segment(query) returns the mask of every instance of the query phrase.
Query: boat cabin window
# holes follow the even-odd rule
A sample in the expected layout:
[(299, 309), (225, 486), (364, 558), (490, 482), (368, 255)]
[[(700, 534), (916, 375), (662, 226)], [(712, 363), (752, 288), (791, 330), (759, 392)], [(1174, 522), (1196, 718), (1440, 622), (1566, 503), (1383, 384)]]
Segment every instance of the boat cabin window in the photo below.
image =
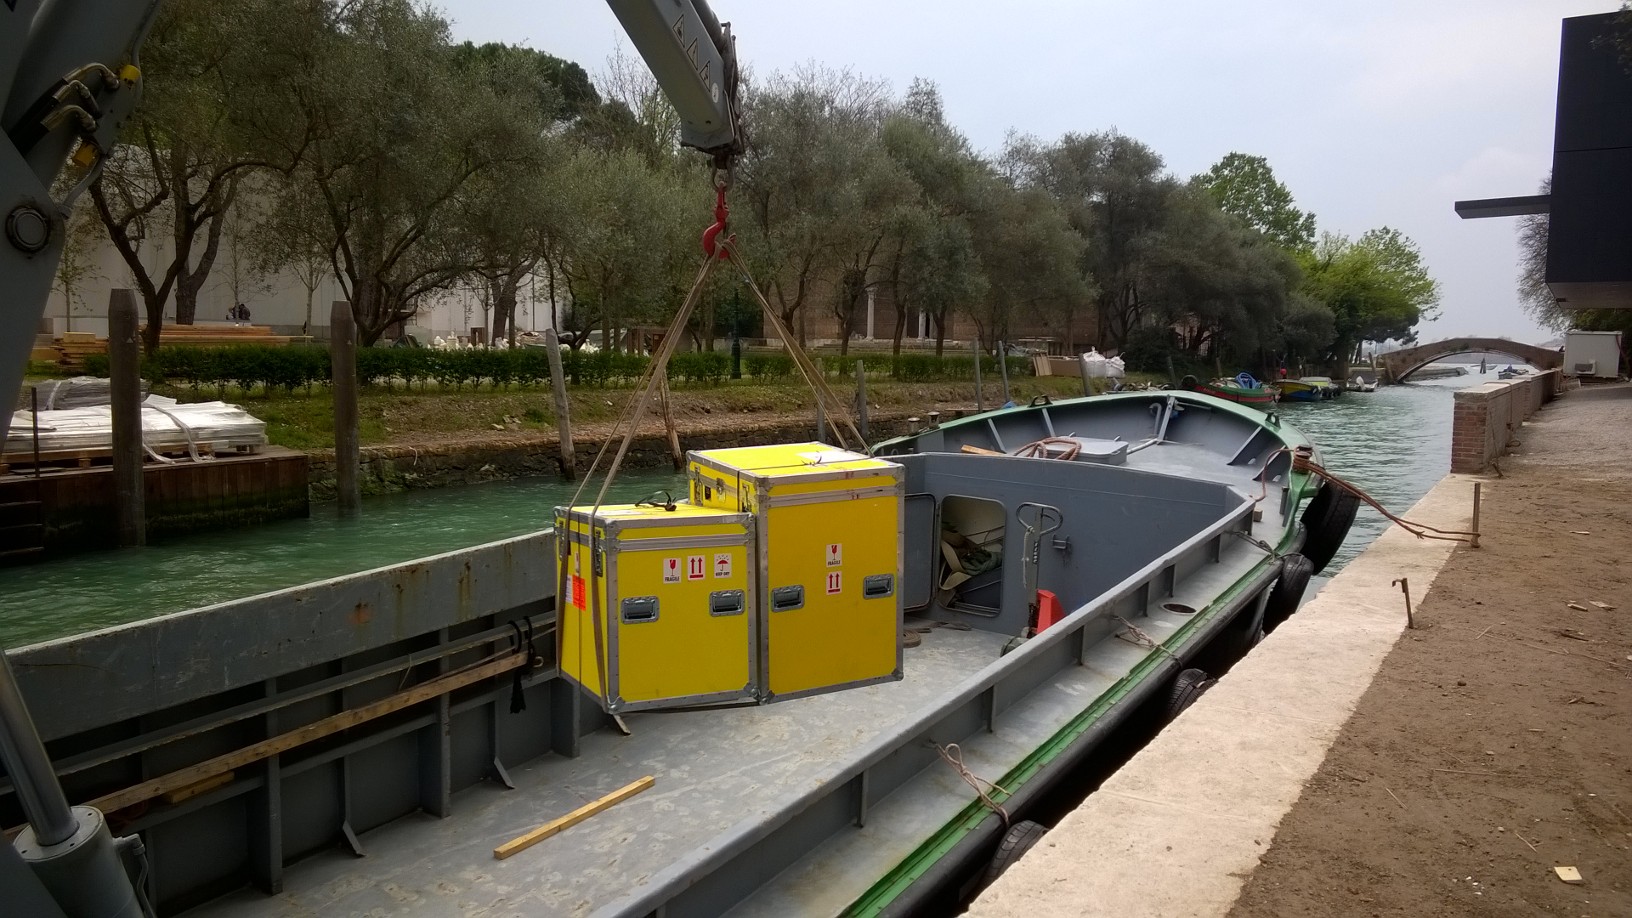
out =
[(942, 501), (940, 511), (940, 559), (937, 578), (939, 604), (945, 608), (978, 615), (995, 616), (1001, 609), (1004, 539), (1007, 515), (1003, 504), (997, 501), (961, 496), (949, 496)]

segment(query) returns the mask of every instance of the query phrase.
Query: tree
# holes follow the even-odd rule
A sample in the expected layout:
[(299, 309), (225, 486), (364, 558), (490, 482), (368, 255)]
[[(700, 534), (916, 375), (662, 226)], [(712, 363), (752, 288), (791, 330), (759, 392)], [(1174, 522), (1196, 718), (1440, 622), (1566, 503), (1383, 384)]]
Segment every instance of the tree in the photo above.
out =
[(1365, 232), (1356, 243), (1357, 247), (1371, 254), (1399, 294), (1417, 311), (1419, 320), (1432, 320), (1438, 317), (1439, 285), (1429, 274), (1416, 244), (1398, 230), (1385, 226)]
[[(1521, 308), (1538, 324), (1556, 331), (1562, 331), (1572, 326), (1572, 316), (1560, 308), (1555, 297), (1546, 284), (1546, 266), (1550, 224), (1548, 214), (1532, 214), (1519, 217), (1518, 225), (1519, 266), (1518, 293)], [(1550, 175), (1540, 185), (1539, 194), (1550, 195), (1551, 181)]]
[(1239, 218), (1283, 248), (1293, 251), (1307, 250), (1313, 245), (1315, 236), (1315, 216), (1298, 209), (1288, 188), (1276, 179), (1266, 158), (1232, 151), (1205, 172), (1191, 181), (1211, 193), (1223, 211)]
[(697, 205), (705, 190), (672, 167), (653, 168), (637, 150), (615, 152), (579, 151), (564, 163), (556, 186), (564, 209), (558, 233), (562, 248), (558, 263), (566, 279), (572, 302), (567, 325), (578, 334), (577, 347), (586, 331), (598, 322), (603, 332), (603, 347), (614, 348), (620, 333), (630, 324), (660, 319), (671, 302), (677, 305), (675, 271), (695, 251), (692, 215), (702, 211)]
[(804, 342), (807, 338), (806, 307), (847, 270), (872, 273), (877, 252), (873, 245), (887, 216), (872, 208), (898, 188), (886, 158), (880, 160), (880, 129), (889, 101), (886, 85), (845, 72), (810, 66), (788, 75), (775, 74), (760, 87), (750, 86), (746, 105), (748, 148), (738, 167), (736, 198), (754, 250), (762, 254), (769, 296), (782, 321)]
[(998, 342), (1008, 340), (1012, 321), (1022, 316), (1038, 321), (1064, 341), (1068, 351), (1076, 351), (1075, 334), (1081, 312), (1090, 303), (1095, 290), (1081, 268), (1086, 243), (1051, 197), (1038, 188), (1017, 189), (995, 175), (983, 182), (976, 222), (981, 229), (974, 242), (988, 290), (984, 297), (971, 298), (969, 311), (986, 345), (994, 351)]
[[(551, 132), (539, 139), (533, 155), (497, 162), (471, 179), (468, 189), (457, 198), (457, 223), (472, 246), (473, 272), (485, 287), (483, 298), (490, 320), (489, 341), (515, 340), (518, 291), (540, 261), (562, 219), (561, 189), (554, 187), (551, 165), (567, 155), (566, 143)], [(500, 44), (474, 45), (468, 42), (455, 48), (455, 66), (487, 87), (497, 100), (530, 109), (530, 120), (541, 126), (575, 121), (601, 104), (599, 95), (580, 66), (531, 49)]]
[[(146, 319), (143, 347), (150, 352), (157, 348), (166, 305), (174, 295), (177, 324), (193, 324), (197, 300), (218, 255), (225, 220), (244, 176), (271, 163), (244, 135), (244, 125), (230, 99), (257, 92), (262, 78), (253, 61), (255, 49), (277, 39), (261, 30), (266, 20), (257, 14), (263, 5), (251, 0), (217, 3), (206, 0), (179, 0), (165, 5), (144, 45), (144, 67), (148, 73), (142, 103), (125, 135), (130, 141), (117, 147), (91, 191), (92, 201), (114, 247), (125, 262), (143, 302)], [(141, 257), (145, 242), (163, 238), (169, 260), (151, 268)]]
[(56, 273), (56, 287), (63, 293), (64, 303), (65, 331), (73, 331), (73, 315), (76, 308), (83, 306), (83, 285), (101, 276), (95, 258), (96, 245), (102, 236), (102, 229), (97, 215), (85, 205), (77, 205), (67, 220), (64, 245)]
[(288, 157), (300, 152), (298, 179), (314, 187), (326, 213), (324, 245), (351, 304), (361, 343), (374, 343), (391, 325), (413, 318), (420, 296), (445, 288), (475, 270), (481, 258), (459, 218), (478, 176), (507, 165), (537, 161), (543, 131), (535, 104), (500, 97), (473, 68), (459, 67), (444, 20), (404, 0), (356, 0), (342, 4), (320, 3), (321, 21), (268, 57), (267, 68), (283, 75), (267, 105), (286, 113), (282, 119), (269, 121), (269, 141)]
[(892, 353), (899, 356), (910, 311), (931, 315), (935, 325), (937, 354), (943, 353), (950, 315), (968, 310), (984, 293), (988, 284), (976, 249), (972, 222), (980, 209), (980, 187), (990, 168), (973, 153), (966, 139), (946, 122), (938, 88), (929, 81), (915, 80), (901, 105), (884, 120), (880, 140), (891, 159), (903, 169), (912, 186), (893, 210), (881, 282), (890, 292), (895, 306)]
[(1312, 251), (1298, 255), (1306, 278), (1301, 291), (1332, 310), (1335, 335), (1323, 356), (1344, 368), (1361, 342), (1392, 339), (1411, 340), (1421, 315), (1437, 300), (1437, 284), (1429, 278), (1410, 239), (1387, 227), (1366, 233), (1358, 243), (1333, 233), (1324, 234)]
[(1151, 303), (1153, 319), (1176, 330), (1179, 349), (1192, 360), (1205, 354), (1261, 367), (1268, 365), (1270, 352), (1279, 350), (1278, 332), (1290, 292), (1302, 279), (1293, 257), (1218, 208), (1210, 194), (1197, 185), (1176, 189), (1163, 219), (1143, 254), (1138, 268), (1143, 296)]
[(275, 175), (252, 182), (248, 193), (258, 201), (256, 224), (248, 239), (253, 259), (261, 274), (270, 275), (280, 271), (294, 276), (305, 292), (305, 311), (302, 333), (310, 336), (314, 321), (314, 301), (316, 288), (334, 272), (332, 241), (324, 229), (328, 214), (324, 203), (316, 188), (308, 182)]
[(1041, 146), (1028, 137), (1012, 137), (1004, 156), (1006, 167), (1024, 187), (1040, 187), (1056, 200), (1074, 229), (1087, 240), (1083, 261), (1084, 273), (1097, 284), (1098, 339), (1100, 347), (1120, 348), (1130, 332), (1142, 323), (1149, 306), (1141, 294), (1139, 262), (1179, 185), (1163, 172), (1163, 159), (1143, 143), (1114, 131), (1091, 134), (1067, 134), (1051, 146)]

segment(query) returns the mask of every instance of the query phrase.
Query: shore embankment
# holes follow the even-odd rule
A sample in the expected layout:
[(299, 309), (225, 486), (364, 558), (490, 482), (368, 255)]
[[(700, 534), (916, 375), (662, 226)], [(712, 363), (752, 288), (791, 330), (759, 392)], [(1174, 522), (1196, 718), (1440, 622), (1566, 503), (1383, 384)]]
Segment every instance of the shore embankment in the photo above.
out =
[[(972, 915), (1211, 915), (1244, 918), (1307, 915), (1632, 915), (1632, 584), (1621, 563), (1632, 541), (1632, 384), (1575, 390), (1512, 431), (1513, 452), (1486, 476), (1447, 476), (1406, 516), (1447, 529), (1467, 529), (1474, 480), (1482, 484), (1481, 547), (1420, 541), (1398, 529), (1386, 534), (1045, 838), (976, 903)], [(1399, 578), (1408, 578), (1415, 602), (1415, 628), (1406, 629)], [(1564, 883), (1556, 867), (1576, 867), (1583, 881)]]

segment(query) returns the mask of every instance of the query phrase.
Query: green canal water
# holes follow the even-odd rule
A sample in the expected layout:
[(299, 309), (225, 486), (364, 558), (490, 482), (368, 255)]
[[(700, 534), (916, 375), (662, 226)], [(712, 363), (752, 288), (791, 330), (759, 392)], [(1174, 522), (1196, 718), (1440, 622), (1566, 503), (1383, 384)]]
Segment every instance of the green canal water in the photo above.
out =
[[(0, 647), (12, 647), (213, 604), (519, 535), (547, 527), (553, 507), (570, 499), (572, 486), (551, 480), (527, 480), (367, 498), (360, 519), (338, 521), (331, 505), (315, 505), (311, 519), (179, 539), (141, 549), (88, 554), (0, 572)], [(1320, 447), (1327, 467), (1369, 491), (1391, 509), (1406, 510), (1448, 471), (1453, 390), (1495, 378), (1474, 375), (1382, 389), (1372, 394), (1351, 393), (1331, 402), (1281, 406), (1282, 417), (1305, 431)], [(680, 495), (684, 481), (675, 475), (647, 473), (620, 478), (611, 498), (630, 502), (665, 487)], [(1326, 573), (1332, 575), (1382, 531), (1384, 520), (1372, 509), (1363, 506), (1348, 541)]]

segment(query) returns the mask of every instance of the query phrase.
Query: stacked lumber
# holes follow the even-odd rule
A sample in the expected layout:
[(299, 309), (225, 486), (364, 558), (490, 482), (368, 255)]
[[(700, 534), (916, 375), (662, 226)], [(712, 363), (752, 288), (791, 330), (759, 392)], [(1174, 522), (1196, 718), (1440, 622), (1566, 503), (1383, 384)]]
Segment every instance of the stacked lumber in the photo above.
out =
[(160, 345), (213, 346), (223, 346), (243, 344), (264, 345), (280, 345), (311, 340), (305, 336), (275, 336), (269, 326), (217, 324), (200, 324), (196, 325), (166, 325), (161, 328)]
[[(236, 406), (217, 401), (185, 404), (151, 394), (142, 405), (143, 442), (150, 454), (176, 456), (206, 456), (224, 452), (255, 452), (267, 444), (265, 423)], [(111, 409), (105, 405), (56, 410), (41, 410), (38, 415), (39, 463), (70, 462), (84, 467), (99, 459), (111, 458), (112, 436)], [(33, 464), (35, 420), (28, 411), (15, 412), (0, 459), (6, 467)]]
[(56, 361), (62, 367), (74, 369), (83, 369), (85, 357), (94, 354), (104, 354), (108, 351), (106, 339), (99, 338), (92, 332), (66, 332), (55, 340), (54, 348), (58, 355)]
[[(312, 342), (311, 336), (274, 335), (270, 326), (240, 326), (228, 324), (203, 324), (199, 325), (165, 325), (160, 330), (160, 346), (177, 345), (203, 347), (242, 345), (282, 345)], [(107, 340), (86, 332), (67, 332), (56, 339), (49, 353), (44, 347), (37, 347), (31, 359), (54, 362), (66, 369), (83, 370), (85, 356), (93, 354), (106, 354)]]

